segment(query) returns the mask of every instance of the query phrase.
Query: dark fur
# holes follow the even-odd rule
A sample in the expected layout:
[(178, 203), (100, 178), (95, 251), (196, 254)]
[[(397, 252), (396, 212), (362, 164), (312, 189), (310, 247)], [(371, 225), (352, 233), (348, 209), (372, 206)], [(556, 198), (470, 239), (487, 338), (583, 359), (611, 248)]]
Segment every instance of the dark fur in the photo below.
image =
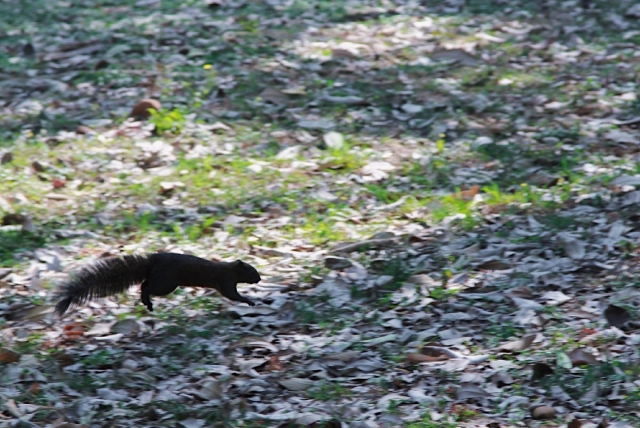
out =
[(71, 275), (71, 279), (58, 289), (56, 296), (59, 300), (55, 308), (56, 315), (62, 316), (70, 307), (83, 304), (90, 300), (120, 294), (136, 283), (141, 283), (141, 301), (149, 310), (154, 311), (150, 296), (164, 296), (170, 294), (179, 286), (189, 286), (215, 289), (228, 299), (255, 305), (250, 299), (239, 294), (236, 287), (238, 282), (249, 283), (257, 283), (262, 279), (254, 267), (240, 260), (232, 262), (214, 262), (194, 256), (172, 253), (153, 253), (145, 256), (131, 255), (103, 259)]

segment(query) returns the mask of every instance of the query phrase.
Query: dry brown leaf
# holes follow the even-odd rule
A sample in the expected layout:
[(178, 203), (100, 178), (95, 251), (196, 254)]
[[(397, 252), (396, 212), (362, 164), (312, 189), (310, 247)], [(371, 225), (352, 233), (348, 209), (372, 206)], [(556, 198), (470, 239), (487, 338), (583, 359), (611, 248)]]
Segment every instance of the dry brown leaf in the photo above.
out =
[(529, 348), (535, 339), (537, 335), (533, 334), (531, 335), (527, 335), (522, 338), (502, 345), (498, 347), (499, 350), (519, 352)]
[(0, 158), (0, 165), (11, 163), (13, 159), (13, 155), (12, 152), (4, 152)]
[(159, 100), (149, 98), (140, 100), (132, 109), (129, 116), (139, 119), (145, 119), (149, 118), (151, 114), (150, 109), (154, 109), (158, 111), (162, 109), (162, 105)]
[(472, 200), (479, 192), (481, 186), (475, 185), (468, 189), (456, 193), (455, 196), (456, 198), (468, 201)]
[(2, 348), (1, 350), (0, 348), (0, 363), (7, 364), (11, 363), (15, 363), (19, 361), (21, 357), (21, 354), (6, 348)]
[(86, 330), (86, 326), (80, 323), (71, 323), (66, 325), (65, 325), (63, 330), (65, 339), (71, 340), (83, 337)]
[(570, 357), (571, 362), (574, 366), (578, 365), (582, 365), (597, 364), (598, 362), (595, 356), (585, 351), (584, 348), (577, 348), (566, 354)]
[(411, 353), (407, 354), (407, 358), (408, 362), (416, 364), (419, 363), (427, 362), (444, 361), (450, 358), (444, 355), (433, 356), (415, 353)]
[(604, 315), (609, 325), (620, 328), (624, 326), (627, 322), (631, 320), (631, 316), (628, 311), (621, 307), (610, 304), (604, 311)]
[(286, 94), (279, 90), (271, 87), (268, 87), (259, 94), (259, 96), (263, 102), (268, 102), (277, 105), (286, 104), (289, 102), (289, 98)]
[(75, 363), (75, 358), (71, 355), (69, 354), (64, 351), (59, 351), (61, 352), (56, 352), (54, 355), (54, 359), (57, 361), (60, 366), (65, 367), (71, 365)]
[(482, 61), (477, 58), (473, 55), (462, 49), (441, 49), (431, 54), (431, 58), (435, 60), (446, 60), (453, 61), (462, 65), (469, 66), (475, 66), (481, 64)]
[(282, 363), (277, 355), (274, 355), (270, 357), (269, 362), (266, 368), (267, 371), (277, 371), (282, 370), (283, 366), (282, 367)]
[(532, 418), (535, 420), (548, 420), (556, 418), (557, 411), (553, 407), (547, 406), (538, 406), (533, 408), (531, 412)]
[(607, 418), (603, 418), (599, 425), (598, 423), (598, 425), (597, 428), (608, 428), (610, 425)]
[(532, 372), (531, 381), (534, 381), (542, 378), (548, 375), (554, 374), (554, 370), (548, 364), (544, 363), (535, 363), (533, 367)]
[(460, 400), (465, 401), (469, 399), (485, 399), (491, 397), (493, 395), (474, 384), (464, 384), (459, 387), (457, 394), (457, 399)]
[(354, 59), (359, 57), (353, 53), (349, 50), (343, 49), (338, 49), (338, 48), (332, 50), (332, 56), (333, 58), (337, 58)]
[(509, 385), (513, 384), (515, 382), (512, 375), (505, 371), (500, 371), (491, 376), (491, 381), (495, 383), (496, 386), (500, 388)]
[(121, 333), (126, 335), (130, 335), (135, 334), (140, 330), (140, 324), (136, 321), (132, 319), (124, 319), (126, 320), (121, 320), (117, 322), (111, 326), (111, 333)]
[(308, 389), (313, 386), (315, 382), (309, 379), (295, 378), (290, 378), (288, 379), (281, 379), (278, 383), (287, 389), (293, 391), (303, 391)]
[(28, 392), (33, 395), (38, 395), (41, 390), (40, 386), (38, 382), (35, 382), (29, 387)]
[(497, 260), (490, 260), (485, 262), (484, 262), (477, 266), (477, 269), (484, 270), (507, 270), (512, 268), (513, 266), (510, 264), (503, 261)]

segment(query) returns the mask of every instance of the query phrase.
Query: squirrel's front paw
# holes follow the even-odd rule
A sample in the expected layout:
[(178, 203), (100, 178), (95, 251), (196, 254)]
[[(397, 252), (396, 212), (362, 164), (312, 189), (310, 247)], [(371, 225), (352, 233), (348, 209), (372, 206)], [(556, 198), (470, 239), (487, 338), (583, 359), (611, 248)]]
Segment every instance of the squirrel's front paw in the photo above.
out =
[(250, 305), (251, 306), (255, 306), (255, 303), (250, 299), (246, 297), (242, 296), (241, 298), (241, 302), (244, 302)]

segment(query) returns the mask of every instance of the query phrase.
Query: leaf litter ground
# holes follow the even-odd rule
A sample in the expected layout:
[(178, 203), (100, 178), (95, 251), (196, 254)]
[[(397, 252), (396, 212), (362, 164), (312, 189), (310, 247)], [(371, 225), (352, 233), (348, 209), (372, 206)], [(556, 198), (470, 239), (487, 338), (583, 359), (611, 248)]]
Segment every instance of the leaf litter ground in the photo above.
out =
[[(91, 426), (397, 427), (639, 426), (638, 354), (637, 207), (640, 202), (638, 72), (640, 68), (640, 9), (631, 1), (548, 1), (542, 4), (515, 1), (367, 2), (282, 1), (137, 1), (6, 1), (0, 4), (0, 190), (1, 396), (3, 424)], [(86, 305), (60, 322), (51, 319), (51, 290), (73, 270), (100, 256), (160, 250), (186, 252), (217, 259), (241, 258), (257, 266), (266, 280), (241, 290), (261, 303), (255, 307), (235, 306), (201, 289), (182, 289), (157, 303), (153, 317), (137, 301), (136, 293)], [(133, 107), (144, 97), (162, 102), (148, 119), (130, 120)]]

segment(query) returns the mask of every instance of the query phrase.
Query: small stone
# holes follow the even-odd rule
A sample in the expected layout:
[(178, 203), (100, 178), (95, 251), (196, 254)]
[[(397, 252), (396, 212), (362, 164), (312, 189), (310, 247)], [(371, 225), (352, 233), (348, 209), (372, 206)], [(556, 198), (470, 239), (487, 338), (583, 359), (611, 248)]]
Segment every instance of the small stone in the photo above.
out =
[(555, 419), (557, 412), (553, 407), (542, 405), (544, 406), (539, 406), (532, 409), (531, 413), (534, 420), (546, 420)]
[(139, 119), (145, 119), (149, 118), (151, 114), (149, 109), (153, 108), (158, 112), (162, 107), (161, 103), (157, 100), (148, 98), (150, 99), (143, 99), (136, 104), (131, 111), (130, 116)]

